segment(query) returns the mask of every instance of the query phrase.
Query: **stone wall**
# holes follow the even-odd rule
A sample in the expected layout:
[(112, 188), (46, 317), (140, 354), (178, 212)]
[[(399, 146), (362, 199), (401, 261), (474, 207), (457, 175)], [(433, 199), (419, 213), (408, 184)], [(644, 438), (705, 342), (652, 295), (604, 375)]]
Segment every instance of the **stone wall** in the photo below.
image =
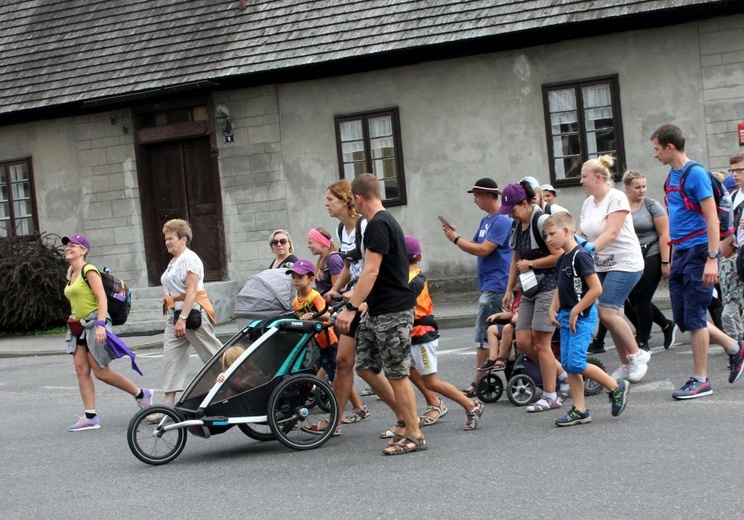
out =
[(70, 233), (77, 232), (85, 234), (91, 242), (92, 248), (90, 260), (100, 266), (108, 266), (132, 286), (147, 286), (147, 278), (142, 224), (135, 155), (132, 118), (130, 111), (114, 111), (76, 117), (74, 131), (77, 168), (80, 185), (80, 215), (84, 224), (82, 228), (66, 230)]
[(703, 81), (703, 96), (710, 163), (711, 170), (726, 170), (729, 165), (728, 159), (731, 154), (744, 149), (739, 145), (737, 135), (738, 124), (744, 123), (744, 16), (734, 16), (714, 19), (700, 24), (700, 56)]
[(229, 116), (233, 126), (234, 142), (226, 143), (218, 136), (219, 157), (229, 278), (243, 282), (248, 276), (266, 268), (273, 257), (267, 239), (276, 228), (290, 229), (290, 221), (287, 204), (287, 187), (284, 173), (282, 153), (282, 139), (279, 121), (279, 108), (276, 89), (273, 85), (214, 94), (215, 110), (222, 108)]

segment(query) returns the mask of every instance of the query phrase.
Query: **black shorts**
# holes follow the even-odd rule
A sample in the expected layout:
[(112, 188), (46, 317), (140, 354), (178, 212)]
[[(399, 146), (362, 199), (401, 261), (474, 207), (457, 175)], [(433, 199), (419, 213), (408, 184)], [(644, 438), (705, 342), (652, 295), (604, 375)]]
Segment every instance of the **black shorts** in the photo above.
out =
[(337, 335), (341, 335), (350, 337), (355, 339), (356, 332), (358, 327), (361, 320), (361, 313), (357, 312), (354, 319), (351, 322), (349, 331), (346, 333), (340, 333), (336, 330)]

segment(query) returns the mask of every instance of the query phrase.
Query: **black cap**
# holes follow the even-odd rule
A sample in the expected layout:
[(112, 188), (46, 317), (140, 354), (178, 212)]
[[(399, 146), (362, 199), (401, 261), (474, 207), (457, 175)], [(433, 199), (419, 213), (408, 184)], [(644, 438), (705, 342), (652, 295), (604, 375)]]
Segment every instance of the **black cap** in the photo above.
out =
[(500, 191), (497, 184), (493, 179), (489, 178), (481, 178), (474, 184), (471, 190), (468, 190), (468, 193), (490, 193), (495, 195), (499, 195)]

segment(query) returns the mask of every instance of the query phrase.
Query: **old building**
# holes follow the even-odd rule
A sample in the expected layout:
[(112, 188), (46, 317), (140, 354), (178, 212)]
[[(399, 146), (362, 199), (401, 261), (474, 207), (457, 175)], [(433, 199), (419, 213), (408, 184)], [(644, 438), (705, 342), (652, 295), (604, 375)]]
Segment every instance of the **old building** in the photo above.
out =
[(167, 260), (160, 229), (166, 218), (187, 217), (196, 231), (193, 246), (205, 262), (208, 282), (222, 319), (229, 318), (233, 299), (246, 277), (268, 266), (271, 254), (267, 239), (272, 230), (285, 227), (293, 234), (300, 256), (308, 256), (304, 235), (312, 226), (334, 227), (322, 204), (327, 184), (369, 169), (381, 179), (387, 204), (407, 231), (423, 239), (425, 266), (441, 292), (471, 287), (475, 262), (445, 241), (435, 215), (443, 214), (467, 236), (481, 216), (466, 191), (478, 177), (493, 176), (502, 186), (529, 174), (558, 188), (560, 203), (576, 211), (585, 196), (576, 179), (580, 162), (599, 153), (614, 153), (621, 164), (648, 172), (652, 195), (659, 198), (666, 169), (654, 161), (648, 136), (661, 122), (675, 122), (688, 132), (690, 156), (714, 169), (727, 167), (727, 155), (740, 149), (737, 127), (744, 119), (744, 4), (739, 0), (573, 0), (449, 1), (380, 0), (332, 2), (313, 1), (141, 0), (29, 0), (0, 6), (0, 235), (48, 232), (87, 234), (95, 246), (91, 260), (113, 268), (136, 288), (135, 328), (158, 327), (159, 320), (143, 311), (158, 309), (159, 279)]

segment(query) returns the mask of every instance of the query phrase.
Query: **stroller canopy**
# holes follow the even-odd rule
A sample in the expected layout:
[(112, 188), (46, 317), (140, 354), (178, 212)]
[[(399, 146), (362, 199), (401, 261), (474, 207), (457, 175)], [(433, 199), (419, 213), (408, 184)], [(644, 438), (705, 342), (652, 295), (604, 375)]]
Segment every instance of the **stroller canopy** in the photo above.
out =
[(287, 273), (287, 269), (267, 269), (249, 278), (236, 298), (234, 312), (235, 318), (262, 319), (274, 317), (292, 312), (292, 301), (295, 295), (295, 291), (291, 283), (291, 276)]

